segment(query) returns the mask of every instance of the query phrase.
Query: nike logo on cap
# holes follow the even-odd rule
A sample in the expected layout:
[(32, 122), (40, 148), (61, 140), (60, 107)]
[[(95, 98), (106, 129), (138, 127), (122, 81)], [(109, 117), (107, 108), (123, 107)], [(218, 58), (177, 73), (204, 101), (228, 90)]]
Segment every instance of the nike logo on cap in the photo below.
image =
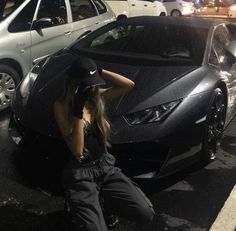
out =
[(90, 71), (91, 76), (92, 75), (96, 73), (96, 70), (92, 71)]

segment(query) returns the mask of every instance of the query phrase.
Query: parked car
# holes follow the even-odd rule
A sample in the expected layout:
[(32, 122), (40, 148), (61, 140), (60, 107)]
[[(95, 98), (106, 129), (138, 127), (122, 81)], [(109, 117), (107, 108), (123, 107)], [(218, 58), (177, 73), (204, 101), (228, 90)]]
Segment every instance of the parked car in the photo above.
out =
[(193, 0), (161, 0), (161, 1), (166, 8), (167, 12), (167, 15), (174, 16), (189, 16), (193, 14), (194, 12), (194, 7), (192, 1)]
[(37, 58), (51, 54), (64, 47), (67, 46), (77, 39), (82, 34), (95, 29), (115, 19), (114, 14), (107, 4), (99, 0), (85, 0), (81, 1), (67, 0), (54, 0), (50, 1), (46, 0), (5, 0), (0, 3), (0, 87), (0, 111), (8, 107), (16, 86), (25, 74), (29, 71), (33, 64), (33, 62), (37, 62)]
[(117, 19), (128, 18), (126, 17), (142, 16), (166, 16), (167, 12), (165, 7), (162, 3), (157, 1), (139, 0), (106, 0), (107, 4), (111, 7), (117, 18)]
[(235, 18), (236, 16), (236, 3), (233, 3), (233, 4), (229, 6), (227, 10), (228, 10), (227, 13), (228, 17), (230, 17)]
[(171, 17), (153, 17), (137, 17), (120, 20), (110, 23), (80, 39), (72, 45), (42, 60), (34, 66), (18, 87), (12, 105), (13, 115), (10, 121), (9, 132), (15, 141), (29, 140), (32, 145), (36, 140), (39, 144), (44, 140), (63, 142), (53, 118), (52, 106), (55, 99), (60, 93), (66, 77), (66, 71), (76, 57), (82, 55), (95, 59), (99, 67), (119, 73), (131, 79), (136, 83), (134, 89), (126, 95), (114, 101), (107, 102), (107, 110), (112, 126), (112, 151), (117, 157), (119, 165), (132, 176), (150, 178), (170, 174), (196, 161), (208, 162), (215, 159), (220, 141), (224, 130), (236, 113), (236, 54), (235, 49), (236, 25), (232, 23), (201, 18)]

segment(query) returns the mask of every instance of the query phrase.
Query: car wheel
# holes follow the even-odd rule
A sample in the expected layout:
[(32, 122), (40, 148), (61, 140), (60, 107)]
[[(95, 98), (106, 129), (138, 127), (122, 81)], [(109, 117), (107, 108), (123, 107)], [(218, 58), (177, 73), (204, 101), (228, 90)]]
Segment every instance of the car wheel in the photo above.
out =
[(1, 111), (6, 108), (9, 107), (11, 100), (15, 92), (16, 87), (20, 80), (19, 74), (11, 67), (7, 65), (0, 65), (0, 111)]
[(171, 16), (181, 16), (181, 12), (178, 10), (174, 10), (171, 12)]
[(216, 154), (219, 146), (220, 146), (220, 141), (223, 134), (224, 127), (226, 115), (226, 111), (225, 98), (223, 93), (221, 89), (217, 87), (214, 91), (210, 106), (207, 114), (205, 132), (203, 140), (203, 149), (202, 162), (204, 163), (208, 163), (216, 158)]

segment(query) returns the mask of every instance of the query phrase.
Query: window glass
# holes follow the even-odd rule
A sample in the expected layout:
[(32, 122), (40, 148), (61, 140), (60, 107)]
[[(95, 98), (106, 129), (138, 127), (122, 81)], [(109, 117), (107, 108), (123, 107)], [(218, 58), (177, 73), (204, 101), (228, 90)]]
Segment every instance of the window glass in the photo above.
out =
[[(227, 52), (227, 47), (232, 40), (231, 35), (227, 29), (227, 28), (223, 26), (218, 26), (220, 27), (217, 27), (214, 33), (212, 43), (212, 49), (210, 57), (210, 62), (212, 62), (212, 60), (216, 60), (216, 58), (217, 56), (218, 64), (219, 64), (225, 69), (230, 69), (235, 60), (228, 50)], [(216, 57), (211, 57), (214, 53)]]
[(176, 2), (176, 0), (163, 0), (164, 3), (171, 2)]
[(87, 48), (91, 49), (95, 52), (111, 52), (122, 55), (129, 55), (137, 57), (145, 57), (155, 59), (160, 59), (163, 61), (172, 61), (192, 64), (195, 65), (200, 65), (203, 60), (208, 32), (208, 29), (202, 28), (196, 28), (188, 26), (159, 24), (158, 26), (152, 27), (151, 22), (146, 24), (122, 24), (111, 29), (107, 30), (88, 41), (85, 45), (85, 49)]
[(230, 34), (231, 34), (232, 40), (236, 40), (236, 25), (234, 24), (230, 24), (226, 26), (228, 27), (227, 28)]
[(19, 5), (20, 5), (26, 0), (0, 0), (0, 21), (6, 18), (7, 17), (17, 9)]
[(42, 0), (40, 6), (39, 11), (37, 16), (37, 20), (41, 19), (42, 18), (48, 18), (52, 19), (53, 25), (54, 26), (55, 26), (67, 23), (67, 14), (65, 2), (64, 0)]
[(31, 27), (32, 22), (36, 7), (37, 3), (37, 0), (33, 0), (29, 2), (24, 8), (16, 17), (11, 23), (8, 28), (9, 32), (16, 32), (29, 31)]
[(91, 2), (92, 1), (86, 0), (71, 0), (70, 2), (71, 6), (72, 14), (73, 21), (77, 21), (89, 18), (96, 16), (97, 16), (97, 14), (96, 10), (94, 6)]
[(104, 6), (104, 2), (103, 4), (101, 0), (93, 0), (93, 1), (96, 6), (99, 13), (99, 14), (103, 14), (103, 13), (107, 12), (107, 9), (105, 5)]

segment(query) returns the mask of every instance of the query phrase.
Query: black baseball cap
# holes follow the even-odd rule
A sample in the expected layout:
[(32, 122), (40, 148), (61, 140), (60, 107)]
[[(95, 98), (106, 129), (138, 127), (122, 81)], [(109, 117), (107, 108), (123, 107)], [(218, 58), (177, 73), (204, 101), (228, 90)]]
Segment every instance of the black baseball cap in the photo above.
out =
[(101, 77), (98, 71), (96, 63), (91, 59), (86, 57), (80, 57), (82, 56), (76, 58), (76, 59), (71, 65), (68, 72), (70, 77), (75, 78), (78, 82), (79, 83), (84, 83), (90, 86), (103, 85), (105, 84), (105, 82)]

